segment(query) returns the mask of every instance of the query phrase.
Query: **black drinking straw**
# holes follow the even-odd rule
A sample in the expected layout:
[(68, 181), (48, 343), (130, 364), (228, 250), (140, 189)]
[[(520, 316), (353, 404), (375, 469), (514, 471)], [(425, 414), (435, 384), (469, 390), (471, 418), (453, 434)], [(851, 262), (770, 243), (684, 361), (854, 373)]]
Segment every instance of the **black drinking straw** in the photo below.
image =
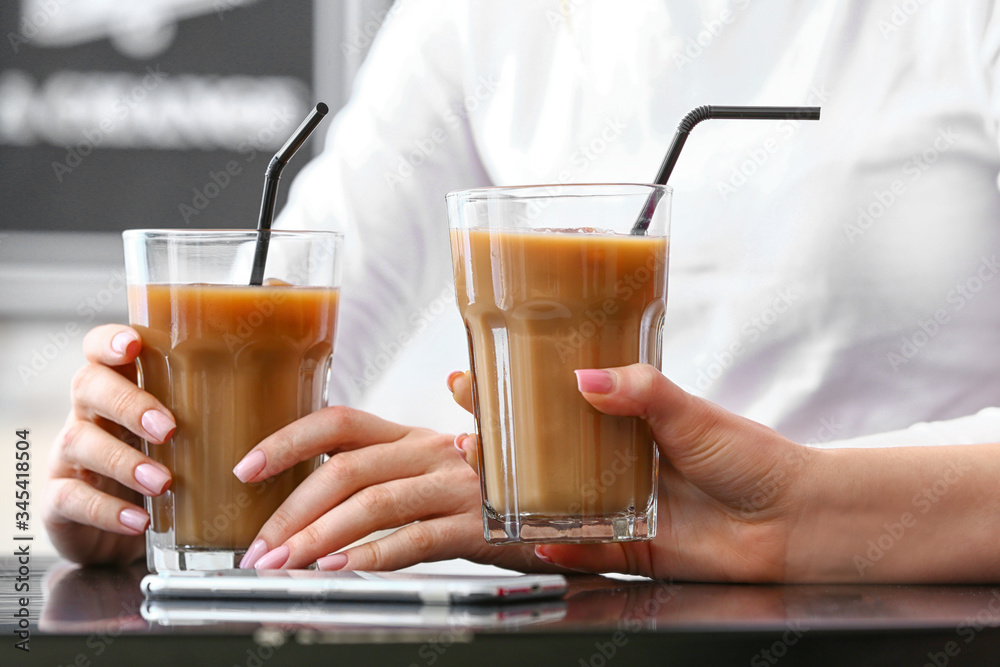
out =
[(250, 286), (261, 286), (263, 280), (275, 203), (281, 171), (287, 163), (329, 111), (328, 105), (319, 102), (284, 145), (274, 156), (267, 167), (258, 225), (258, 236), (250, 282)]
[[(821, 107), (768, 107), (746, 106), (700, 106), (688, 113), (681, 121), (655, 179), (654, 184), (666, 185), (691, 130), (700, 122), (710, 119), (764, 119), (819, 120)], [(654, 209), (661, 195), (658, 191), (649, 196), (641, 213), (631, 229), (631, 235), (644, 235), (649, 225)]]

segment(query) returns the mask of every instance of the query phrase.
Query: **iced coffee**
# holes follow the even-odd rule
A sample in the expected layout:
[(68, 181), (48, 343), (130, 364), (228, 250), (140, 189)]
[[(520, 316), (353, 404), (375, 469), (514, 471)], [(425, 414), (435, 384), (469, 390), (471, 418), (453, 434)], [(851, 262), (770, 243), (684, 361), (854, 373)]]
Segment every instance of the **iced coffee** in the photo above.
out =
[[(451, 238), (458, 303), (468, 334), (479, 440), (485, 533), (490, 542), (639, 540), (655, 534), (656, 451), (648, 425), (639, 418), (608, 416), (591, 407), (577, 390), (574, 370), (623, 366), (638, 362), (659, 364), (661, 331), (664, 322), (668, 245), (665, 228), (641, 236), (594, 225), (602, 221), (592, 219), (587, 227), (574, 227), (552, 219), (560, 205), (558, 198), (542, 207), (536, 223), (501, 204), (483, 218), (472, 214), (475, 204), (465, 206), (465, 218), (483, 226), (456, 226), (453, 216)], [(638, 191), (620, 204), (620, 217), (632, 220), (644, 200)]]
[[(170, 469), (174, 478), (169, 491), (147, 501), (151, 517), (149, 535), (150, 569), (210, 569), (234, 567), (268, 518), (317, 465), (317, 460), (304, 461), (266, 481), (244, 485), (232, 473), (233, 467), (260, 441), (292, 422), (324, 406), (336, 327), (339, 296), (335, 280), (307, 275), (308, 254), (289, 253), (294, 259), (283, 275), (291, 280), (269, 280), (260, 286), (206, 282), (163, 282), (131, 280), (128, 292), (130, 323), (140, 334), (143, 346), (138, 359), (139, 384), (164, 404), (175, 416), (177, 428), (170, 442), (160, 445), (145, 443), (144, 452)], [(272, 263), (281, 266), (282, 241), (271, 238)], [(234, 281), (245, 270), (233, 269), (228, 273)]]

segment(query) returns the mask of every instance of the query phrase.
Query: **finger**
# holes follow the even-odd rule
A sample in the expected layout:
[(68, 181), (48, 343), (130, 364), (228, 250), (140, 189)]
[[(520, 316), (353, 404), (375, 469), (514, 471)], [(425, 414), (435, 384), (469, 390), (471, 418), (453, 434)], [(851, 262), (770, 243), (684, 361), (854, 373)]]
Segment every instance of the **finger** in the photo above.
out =
[(463, 408), (470, 413), (474, 412), (472, 397), (472, 390), (471, 373), (467, 371), (463, 372), (456, 371), (449, 375), (447, 382), (450, 391), (452, 392), (454, 400)]
[(454, 441), (454, 447), (460, 451), (464, 459), (471, 468), (478, 473), (479, 469), (479, 457), (478, 436), (475, 434), (464, 434), (457, 435)]
[(576, 571), (593, 573), (610, 572), (628, 573), (632, 571), (622, 544), (611, 543), (607, 544), (573, 545), (540, 545), (535, 547), (535, 555), (544, 562)]
[(346, 570), (391, 571), (417, 564), (467, 556), (467, 545), (473, 544), (476, 539), (482, 540), (481, 523), (476, 522), (469, 531), (470, 523), (459, 516), (450, 516), (437, 519), (417, 522), (403, 527), (382, 538), (353, 547), (342, 552), (319, 558), (316, 562), (320, 570)]
[(144, 510), (119, 498), (102, 492), (80, 480), (69, 478), (50, 479), (46, 485), (49, 507), (49, 516), (51, 521), (62, 521), (97, 527), (104, 531), (127, 535), (140, 535), (149, 524), (149, 516)]
[(128, 430), (154, 443), (163, 443), (171, 437), (177, 424), (168, 410), (152, 395), (138, 388), (134, 383), (108, 367), (95, 364), (88, 364), (81, 368), (73, 378), (71, 393), (74, 410), (79, 418), (90, 419), (96, 415), (125, 426)]
[(368, 413), (342, 406), (333, 406), (315, 412), (292, 423), (268, 437), (255, 447), (234, 467), (233, 474), (244, 483), (264, 480), (304, 460), (326, 453), (399, 440), (414, 429), (381, 419)]
[(362, 489), (396, 479), (404, 479), (420, 475), (428, 470), (428, 461), (443, 454), (457, 458), (454, 452), (448, 452), (448, 435), (411, 443), (406, 440), (395, 443), (375, 445), (358, 450), (338, 452), (323, 464), (297, 487), (266, 522), (257, 535), (257, 539), (263, 540), (265, 545), (280, 545), (293, 535), (313, 523), (332, 508), (337, 506)]
[(119, 440), (94, 424), (86, 421), (73, 421), (61, 432), (57, 442), (57, 456), (65, 462), (76, 465), (117, 481), (133, 490), (148, 496), (157, 496), (163, 493), (171, 482), (170, 472), (166, 467)]
[(83, 342), (83, 351), (88, 362), (112, 366), (117, 366), (133, 362), (138, 355), (142, 346), (140, 334), (130, 327), (118, 324), (108, 324), (93, 328), (85, 336)]
[(635, 364), (627, 367), (577, 371), (578, 386), (585, 399), (602, 412), (613, 415), (641, 417), (649, 423), (656, 443), (675, 468), (687, 477), (695, 475), (703, 488), (716, 482), (729, 489), (739, 488), (742, 481), (750, 485), (779, 462), (779, 457), (790, 459), (804, 455), (799, 447), (765, 426), (733, 414), (710, 402), (687, 393), (650, 365)]
[[(255, 566), (262, 568), (274, 567), (299, 568), (314, 562), (319, 558), (356, 541), (378, 530), (401, 527), (419, 519), (424, 520), (453, 513), (455, 509), (467, 505), (470, 484), (456, 482), (454, 474), (439, 472), (408, 479), (396, 480), (364, 488), (285, 541), (276, 551), (287, 549), (287, 559), (280, 563), (267, 560), (269, 555), (263, 556)], [(473, 545), (467, 543), (464, 548), (471, 551)], [(465, 469), (457, 466), (455, 470)]]
[[(476, 562), (486, 563), (509, 569), (527, 572), (568, 574), (573, 572), (537, 558), (530, 546), (510, 545), (500, 547), (486, 546), (483, 541), (482, 524), (480, 515), (456, 515), (416, 522), (403, 527), (381, 538), (317, 559), (316, 564), (320, 570), (392, 571), (421, 563), (460, 558), (474, 558)], [(486, 553), (481, 549), (470, 549), (470, 545), (485, 545)]]

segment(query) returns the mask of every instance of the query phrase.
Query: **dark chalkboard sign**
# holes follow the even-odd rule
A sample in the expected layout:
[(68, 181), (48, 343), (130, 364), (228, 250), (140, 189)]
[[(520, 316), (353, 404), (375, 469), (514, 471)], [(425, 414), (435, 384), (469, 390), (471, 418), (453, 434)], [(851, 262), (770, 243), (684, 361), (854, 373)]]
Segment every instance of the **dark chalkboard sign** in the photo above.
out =
[[(312, 106), (313, 3), (309, 0), (10, 0), (0, 3), (0, 199), (0, 229), (46, 231), (115, 231), (139, 227), (249, 227), (255, 225), (266, 163)], [(295, 173), (308, 161), (305, 154), (285, 170), (279, 207)]]

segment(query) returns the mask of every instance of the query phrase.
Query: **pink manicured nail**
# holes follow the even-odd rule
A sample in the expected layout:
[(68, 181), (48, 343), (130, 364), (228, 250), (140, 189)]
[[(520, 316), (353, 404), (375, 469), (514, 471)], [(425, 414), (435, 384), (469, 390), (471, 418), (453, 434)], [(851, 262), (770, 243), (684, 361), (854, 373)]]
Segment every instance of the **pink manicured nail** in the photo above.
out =
[(262, 450), (257, 450), (252, 452), (242, 459), (233, 469), (233, 474), (241, 481), (245, 483), (252, 479), (263, 470), (266, 464), (266, 456)]
[(462, 446), (464, 439), (468, 437), (468, 433), (462, 433), (457, 435), (454, 440), (454, 447), (464, 455), (464, 450)]
[(549, 564), (553, 564), (553, 560), (543, 551), (545, 547), (539, 546), (535, 548), (535, 554), (538, 559), (544, 562)]
[(164, 490), (170, 481), (170, 477), (158, 467), (148, 463), (142, 463), (135, 468), (134, 475), (136, 481), (154, 496), (160, 495)]
[(124, 356), (127, 352), (129, 345), (138, 340), (133, 332), (122, 332), (113, 337), (111, 344), (111, 348), (117, 353)]
[(239, 564), (239, 568), (244, 569), (252, 568), (257, 563), (261, 556), (267, 552), (267, 546), (263, 539), (256, 539), (250, 546)]
[(465, 373), (458, 371), (454, 371), (448, 375), (446, 382), (449, 390), (450, 391), (454, 392), (453, 384), (456, 379)]
[(143, 427), (153, 438), (164, 442), (176, 427), (172, 419), (162, 412), (155, 409), (145, 411), (141, 418), (141, 423)]
[(140, 532), (145, 530), (148, 522), (148, 518), (146, 514), (138, 510), (132, 509), (123, 509), (119, 515), (119, 520), (121, 524), (127, 528)]
[(329, 571), (342, 569), (348, 562), (348, 556), (342, 553), (338, 553), (318, 559), (317, 564), (320, 570), (325, 570)]
[(290, 555), (290, 550), (288, 546), (283, 545), (264, 554), (254, 565), (254, 569), (279, 569), (286, 563)]
[(604, 370), (589, 369), (575, 371), (577, 378), (579, 392), (590, 393), (606, 394), (611, 392), (614, 387), (614, 382), (612, 374)]

